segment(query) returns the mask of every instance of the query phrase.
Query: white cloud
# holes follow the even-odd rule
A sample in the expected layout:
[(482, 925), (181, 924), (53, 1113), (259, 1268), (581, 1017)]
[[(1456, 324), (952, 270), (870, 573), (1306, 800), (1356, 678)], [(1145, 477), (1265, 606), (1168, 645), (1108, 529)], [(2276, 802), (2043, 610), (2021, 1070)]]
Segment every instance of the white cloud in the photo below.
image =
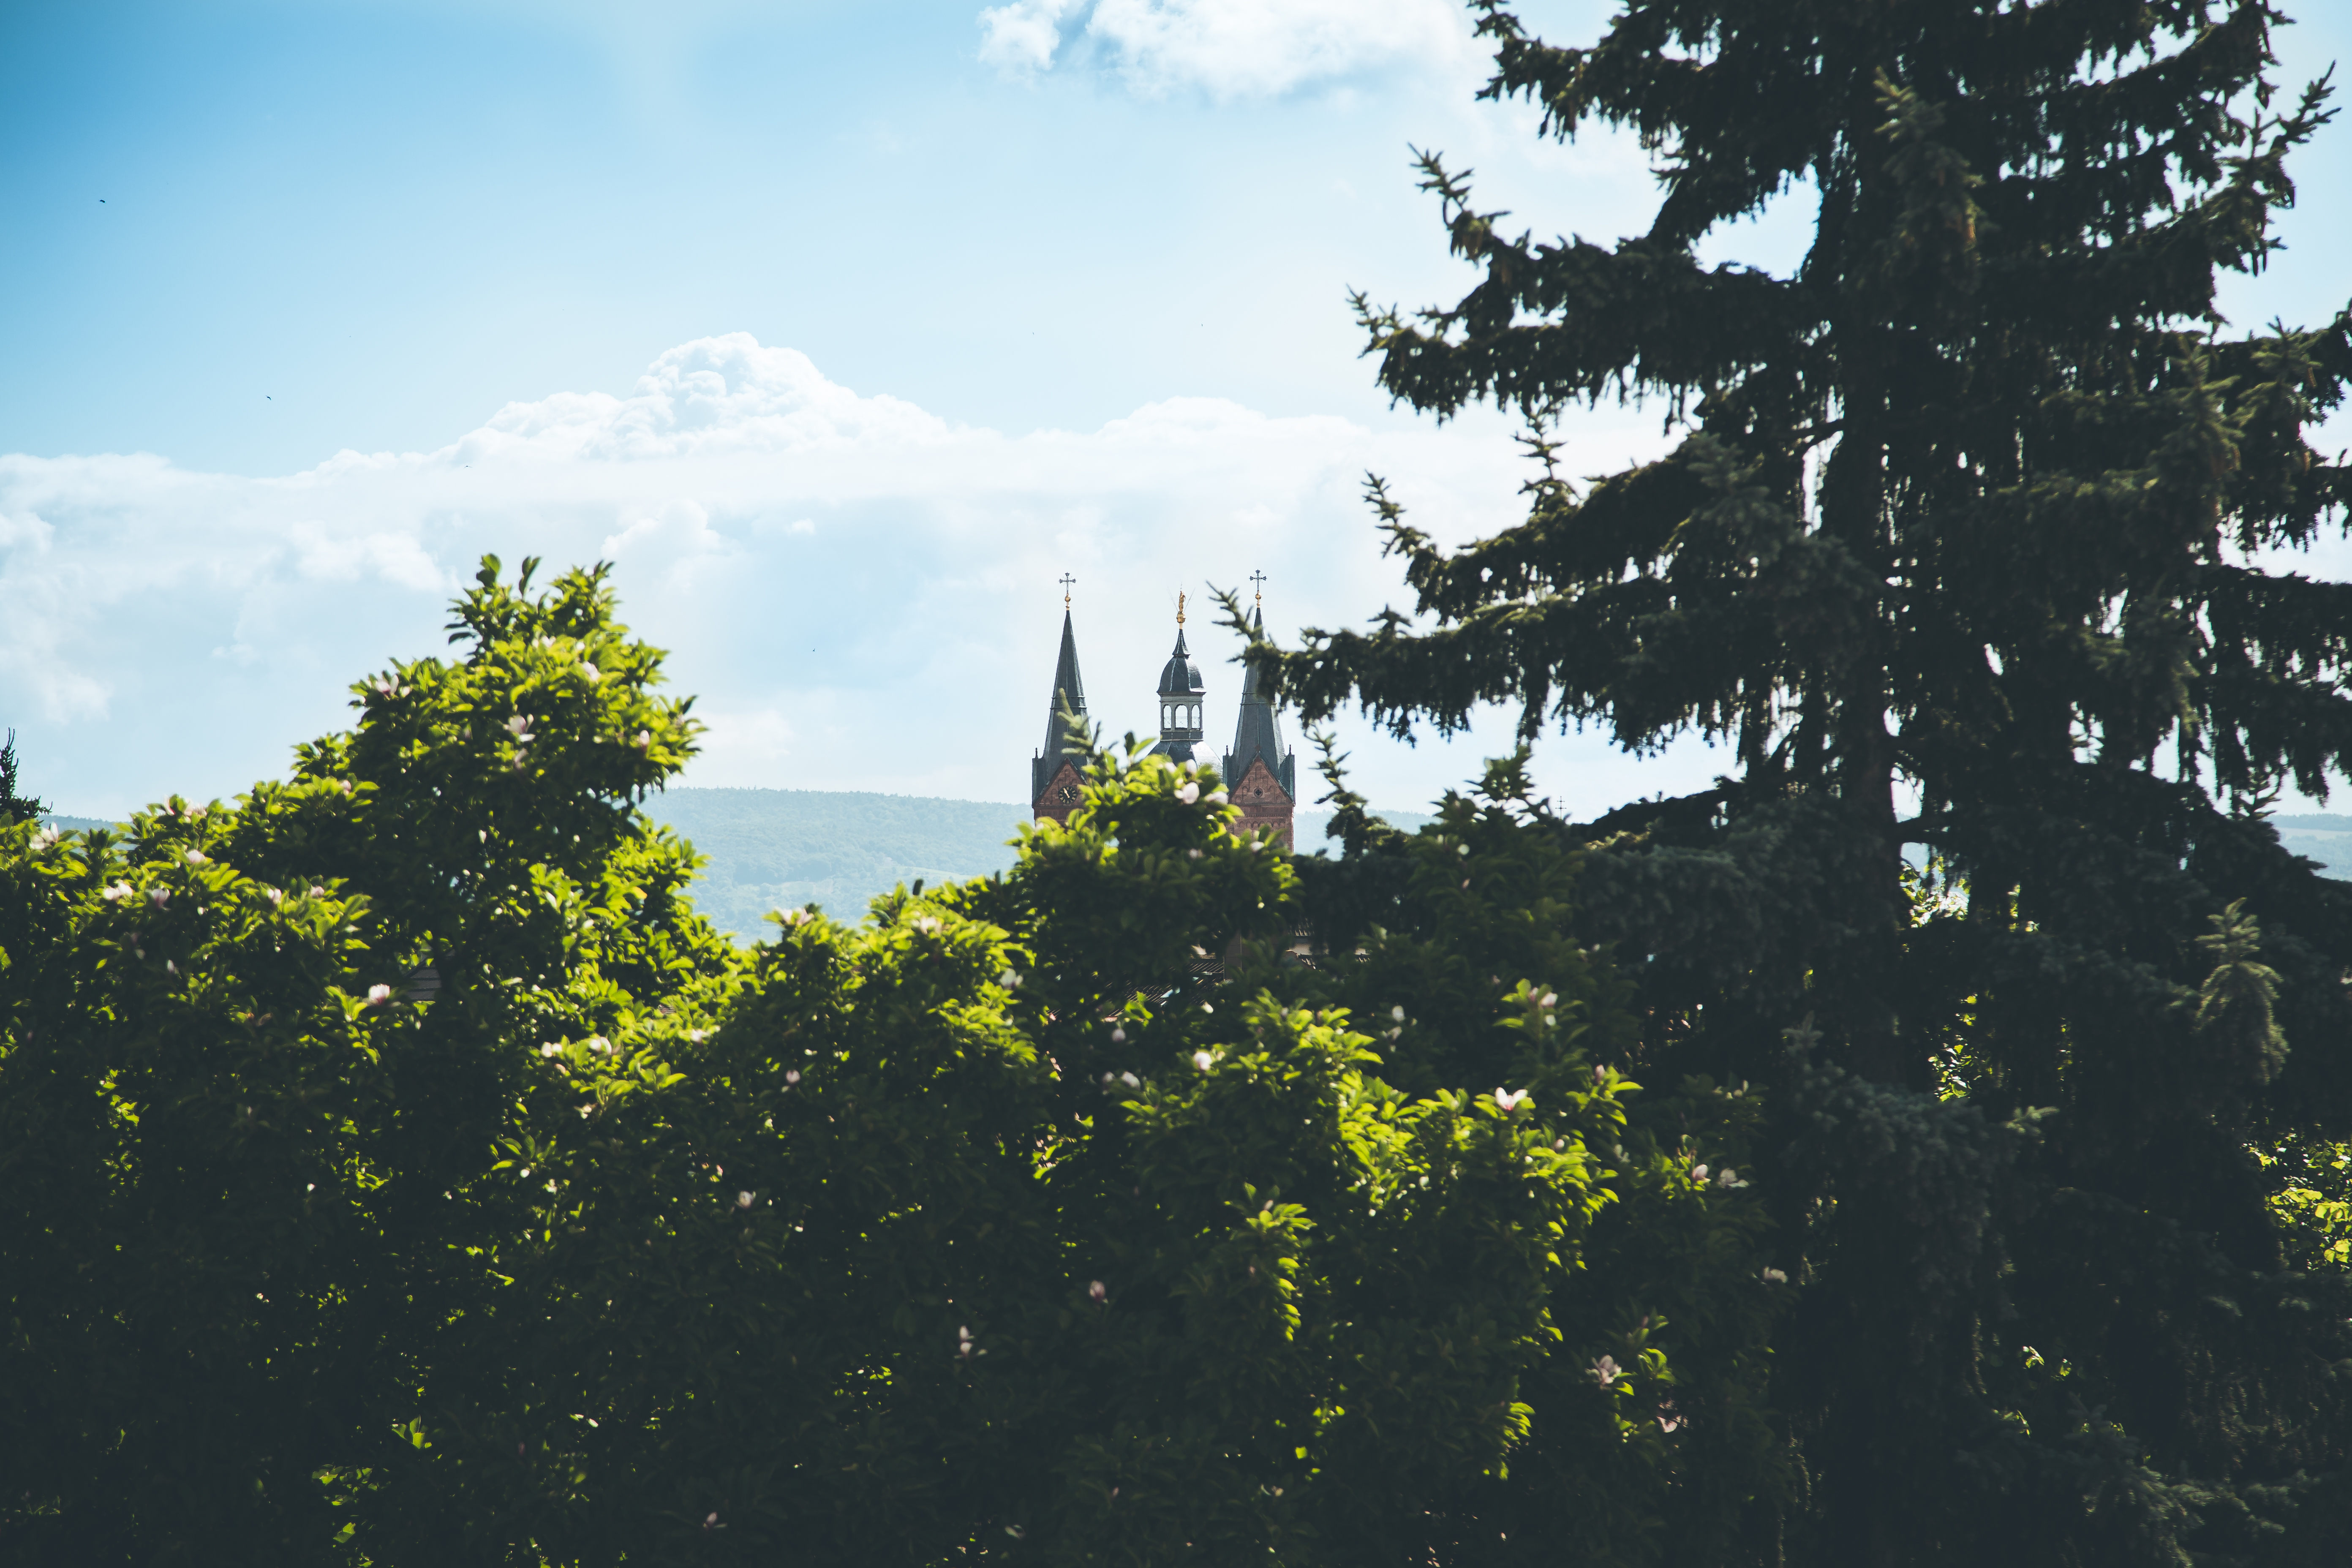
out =
[(1457, 63), (1474, 51), (1465, 10), (1451, 0), (1095, 0), (1090, 9), (1068, 0), (1017, 0), (980, 13), (982, 60), (1017, 77), (1050, 68), (1064, 40), (1066, 20), (1138, 91), (1151, 95), (1180, 88), (1201, 89), (1214, 98), (1266, 97), (1401, 64)]
[(982, 61), (1017, 77), (1050, 68), (1059, 44), (1059, 22), (1062, 16), (1074, 8), (1074, 0), (1014, 0), (1012, 4), (982, 10), (978, 19), (984, 37), (978, 55)]
[(314, 521), (297, 523), (289, 532), (302, 576), (322, 582), (354, 583), (370, 576), (407, 587), (434, 592), (455, 586), (456, 579), (438, 570), (417, 539), (398, 531), (376, 531), (356, 536), (336, 534), (325, 525)]
[(698, 706), (697, 714), (708, 727), (694, 769), (696, 782), (716, 787), (775, 787), (778, 781), (792, 777), (795, 764), (796, 729), (775, 706), (749, 710), (705, 710)]
[(710, 527), (708, 510), (693, 499), (672, 500), (649, 515), (641, 516), (604, 540), (601, 553), (607, 558), (643, 558), (655, 553), (675, 560), (680, 557), (722, 552), (729, 548), (729, 541)]
[[(803, 354), (736, 334), (691, 342), (659, 357), (627, 395), (568, 392), (508, 406), (435, 452), (342, 454), (281, 479), (190, 473), (152, 456), (0, 459), (0, 692), (26, 693), (27, 784), (72, 812), (116, 811), (175, 790), (213, 795), (282, 769), (290, 744), (345, 721), (345, 686), (387, 661), (441, 650), (444, 602), (483, 551), (562, 566), (614, 559), (627, 623), (674, 655), (668, 670), (713, 728), (691, 780), (1015, 799), (1041, 735), (1065, 571), (1077, 576), (1076, 612), (1094, 713), (1112, 733), (1152, 722), (1151, 684), (1172, 636), (1166, 602), (1265, 569), (1274, 624), (1358, 624), (1401, 591), (1357, 495), (1366, 468), (1380, 468), (1442, 537), (1486, 532), (1517, 516), (1522, 468), (1498, 422), (1375, 433), (1337, 416), (1275, 416), (1213, 397), (1157, 401), (1089, 433), (1042, 430), (1021, 436), (953, 426), (904, 401), (832, 384)], [(1650, 420), (1597, 426), (1569, 466), (1596, 472), (1655, 447)], [(1409, 801), (1475, 767), (1470, 754), (1384, 751)], [(1234, 686), (1228, 636), (1197, 616), (1192, 626), (1215, 703)]]
[(45, 551), (54, 534), (54, 529), (36, 513), (29, 511), (15, 518), (0, 512), (0, 549), (22, 545), (29, 551)]

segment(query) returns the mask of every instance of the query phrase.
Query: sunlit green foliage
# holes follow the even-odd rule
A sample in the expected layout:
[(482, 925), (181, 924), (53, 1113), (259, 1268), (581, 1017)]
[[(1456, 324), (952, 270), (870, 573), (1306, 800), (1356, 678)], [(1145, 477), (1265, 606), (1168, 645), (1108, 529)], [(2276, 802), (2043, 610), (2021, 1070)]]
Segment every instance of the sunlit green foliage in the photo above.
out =
[(1272, 841), (1239, 837), (1215, 778), (1135, 752), (1099, 758), (1075, 820), (1026, 832), (1008, 875), (888, 896), (856, 927), (799, 910), (746, 955), (694, 916), (681, 893), (695, 858), (635, 805), (692, 751), (688, 705), (654, 696), (660, 656), (625, 636), (600, 572), (571, 573), (535, 596), (488, 563), (454, 627), (463, 658), (401, 664), (357, 687), (358, 726), (302, 749), (293, 775), (226, 805), (169, 802), (118, 837), (10, 830), (0, 843), (0, 1133), (5, 1135), (0, 1548), (24, 1561), (655, 1563), (717, 1561), (1354, 1563), (1411, 1551), (1462, 1558), (1514, 1531), (1551, 1532), (1565, 1561), (1632, 1565), (1724, 1540), (1748, 1500), (1784, 1483), (1762, 1404), (1769, 1326), (1789, 1296), (1747, 1168), (1756, 1103), (1703, 1080), (1646, 1091), (1612, 1064), (1633, 1035), (1623, 984), (1563, 929), (1578, 862), (1534, 821), (1516, 763), (1418, 837), (1386, 832), (1390, 930), (1361, 929), (1311, 966), (1290, 950), (1313, 901)]
[[(10, 1300), (0, 1449), (11, 1553), (28, 1561), (220, 1560), (228, 1542), (251, 1562), (315, 1559), (372, 1493), (423, 1479), (441, 1411), (494, 1395), (498, 1344), (522, 1305), (509, 1282), (557, 1221), (547, 1194), (496, 1174), (499, 1153), (580, 1125), (584, 1089), (564, 1071), (588, 1041), (671, 1038), (729, 994), (737, 961), (677, 896), (694, 865), (683, 843), (651, 832), (629, 803), (691, 752), (687, 706), (651, 696), (660, 658), (614, 626), (601, 573), (573, 573), (537, 598), (499, 583), (494, 560), (457, 610), (464, 658), (401, 665), (356, 687), (357, 728), (303, 749), (293, 776), (226, 806), (173, 801), (137, 816), (127, 837), (12, 830), (0, 862), (1, 1268)], [(593, 1093), (620, 1097), (609, 1069)]]

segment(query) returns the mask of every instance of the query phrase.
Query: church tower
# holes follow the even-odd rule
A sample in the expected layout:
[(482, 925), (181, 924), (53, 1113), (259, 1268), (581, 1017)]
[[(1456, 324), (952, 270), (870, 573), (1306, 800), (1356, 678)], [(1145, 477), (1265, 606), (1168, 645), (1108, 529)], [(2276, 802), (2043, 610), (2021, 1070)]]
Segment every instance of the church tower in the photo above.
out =
[(1184, 631), (1183, 596), (1180, 592), (1177, 615), (1177, 637), (1171, 657), (1162, 669), (1158, 694), (1160, 715), (1160, 739), (1153, 753), (1169, 757), (1181, 763), (1195, 760), (1194, 745), (1203, 739), (1202, 716), (1204, 684), (1198, 667), (1190, 659)]
[[(1236, 828), (1244, 833), (1276, 827), (1283, 848), (1293, 848), (1293, 826), (1297, 790), (1295, 755), (1284, 737), (1277, 712), (1264, 694), (1259, 668), (1254, 661), (1245, 661), (1234, 747), (1224, 755), (1220, 772), (1233, 803), (1242, 808), (1243, 819)], [(1262, 633), (1262, 587), (1249, 624), (1254, 634)]]
[[(1066, 612), (1044, 748), (1033, 757), (1031, 797), (1035, 819), (1051, 819), (1065, 825), (1081, 800), (1085, 741), (1083, 734), (1087, 708), (1069, 607), (1068, 587), (1073, 579), (1064, 577)], [(1080, 735), (1073, 737), (1073, 721), (1065, 714), (1074, 716)]]

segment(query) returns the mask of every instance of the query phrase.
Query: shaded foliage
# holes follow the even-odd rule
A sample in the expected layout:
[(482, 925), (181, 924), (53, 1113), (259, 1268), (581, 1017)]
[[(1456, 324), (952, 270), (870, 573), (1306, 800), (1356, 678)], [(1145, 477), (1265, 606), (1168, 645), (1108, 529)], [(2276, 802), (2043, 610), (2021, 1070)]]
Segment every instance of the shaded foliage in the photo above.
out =
[[(2320, 796), (2352, 759), (2346, 587), (2279, 570), (2263, 552), (2305, 545), (2344, 521), (2352, 476), (2305, 441), (2352, 376), (2352, 319), (2233, 335), (2213, 303), (2221, 272), (2260, 270), (2293, 189), (2285, 160), (2329, 120), (2325, 83), (2280, 96), (2266, 75), (2277, 14), (2263, 3), (1625, 1), (1591, 47), (1547, 44), (1496, 0), (1476, 0), (1497, 63), (1489, 98), (1526, 97), (1560, 137), (1598, 123), (1633, 130), (1654, 155), (1663, 195), (1649, 231), (1614, 245), (1511, 237), (1435, 156), (1423, 160), (1454, 250), (1484, 274), (1461, 302), (1412, 316), (1358, 301), (1384, 388), (1437, 417), (1489, 400), (1536, 422), (1527, 521), (1456, 551), (1439, 548), (1375, 479), (1370, 497), (1414, 597), (1412, 611), (1257, 655), (1310, 720), (1353, 702), (1402, 735), (1507, 702), (1526, 731), (1592, 721), (1637, 751), (1695, 730), (1729, 747), (1738, 769), (1712, 790), (1550, 829), (1585, 852), (1574, 929), (1617, 955), (1642, 1024), (1626, 1068), (1767, 1085), (1766, 1160), (1790, 1172), (1768, 1199), (1810, 1282), (1774, 1390), (1797, 1439), (1802, 1500), (1745, 1543), (1754, 1560), (1833, 1563), (2321, 1563), (2352, 1554), (2352, 1293), (2326, 1239), (2352, 1116), (2352, 893), (2284, 849), (2263, 816), (2286, 782)], [(1675, 439), (1665, 457), (1578, 485), (1558, 471), (1550, 421), (1602, 396), (1658, 400)], [(1811, 247), (1792, 277), (1696, 260), (1700, 238), (1801, 184), (1820, 199)]]

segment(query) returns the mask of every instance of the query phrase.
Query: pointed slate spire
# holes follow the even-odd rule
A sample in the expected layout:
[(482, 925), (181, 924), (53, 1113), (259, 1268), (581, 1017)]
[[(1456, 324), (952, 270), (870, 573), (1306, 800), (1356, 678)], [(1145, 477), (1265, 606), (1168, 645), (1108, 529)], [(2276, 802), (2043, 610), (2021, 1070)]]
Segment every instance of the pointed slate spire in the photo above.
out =
[[(1244, 810), (1244, 830), (1266, 826), (1279, 826), (1286, 846), (1290, 840), (1297, 793), (1296, 757), (1283, 733), (1278, 712), (1263, 694), (1264, 685), (1256, 661), (1245, 661), (1234, 745), (1224, 755), (1220, 773), (1234, 803)], [(1262, 607), (1254, 606), (1250, 625), (1254, 635), (1263, 632)]]
[[(1031, 795), (1035, 815), (1063, 820), (1077, 796), (1073, 793), (1065, 799), (1060, 792), (1075, 788), (1076, 775), (1083, 766), (1084, 739), (1073, 740), (1070, 715), (1082, 726), (1087, 712), (1076, 651), (1071, 613), (1066, 607), (1048, 715), (1045, 747), (1033, 758)], [(1066, 768), (1073, 776), (1069, 780), (1057, 780)]]

